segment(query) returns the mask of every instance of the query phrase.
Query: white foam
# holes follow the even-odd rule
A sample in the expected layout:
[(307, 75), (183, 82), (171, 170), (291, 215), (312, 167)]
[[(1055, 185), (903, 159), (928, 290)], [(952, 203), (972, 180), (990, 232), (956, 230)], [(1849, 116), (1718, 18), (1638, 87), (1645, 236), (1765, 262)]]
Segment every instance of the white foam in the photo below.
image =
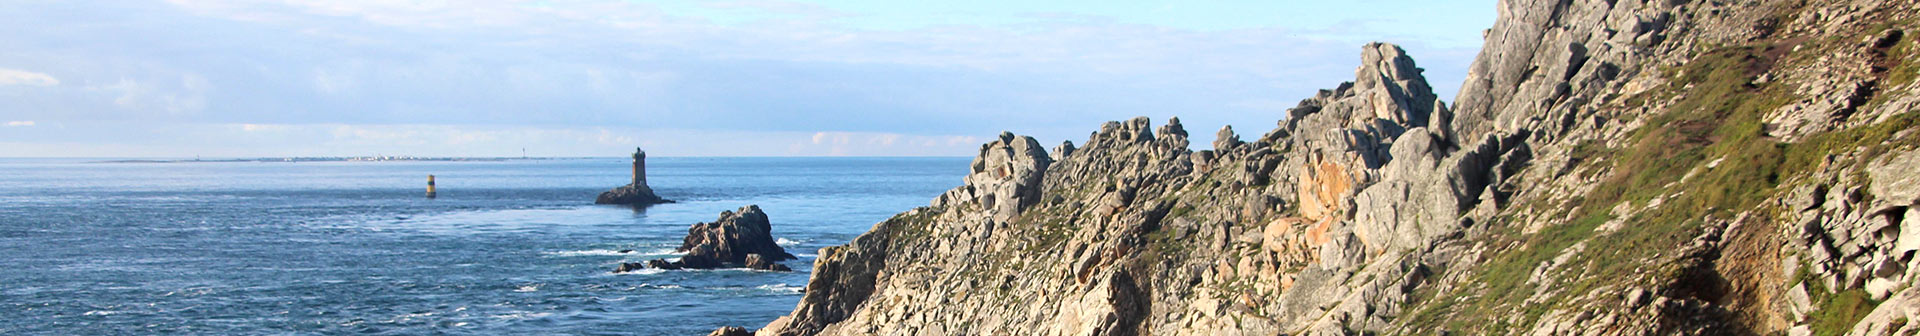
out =
[(801, 293), (804, 291), (804, 287), (794, 286), (789, 285), (782, 283), (784, 284), (777, 284), (763, 285), (755, 287), (757, 289), (780, 293)]
[(517, 320), (541, 318), (552, 315), (552, 313), (528, 312), (521, 312), (519, 313), (506, 314), (493, 316), (494, 318), (501, 319), (506, 319)]
[(88, 311), (82, 314), (85, 316), (103, 316), (117, 314), (120, 312), (116, 311), (111, 311), (95, 310), (93, 311)]
[(644, 283), (639, 286), (639, 288), (654, 289), (684, 289), (684, 287), (679, 285), (670, 284), (664, 285), (656, 285)]
[(569, 257), (572, 256), (618, 256), (628, 254), (613, 250), (585, 250), (583, 251), (569, 251), (547, 252), (543, 252), (542, 255), (551, 256)]
[(791, 240), (786, 238), (776, 238), (776, 244), (785, 247), (790, 247), (797, 246), (803, 242)]
[(532, 285), (528, 285), (520, 286), (516, 288), (515, 292), (534, 292), (538, 291), (541, 285), (536, 284)]
[(667, 271), (663, 269), (653, 268), (645, 268), (647, 269), (642, 269), (625, 272), (615, 273), (613, 274), (617, 275), (646, 275), (661, 274)]
[(543, 252), (542, 255), (556, 257), (593, 256), (626, 256), (630, 255), (646, 257), (651, 256), (660, 256), (677, 254), (676, 250), (672, 248), (664, 248), (660, 249), (645, 250), (627, 249), (604, 249), (569, 251), (565, 251)]
[(404, 314), (395, 316), (391, 321), (403, 321), (424, 318), (431, 317), (435, 314), (431, 312), (423, 312), (425, 313)]

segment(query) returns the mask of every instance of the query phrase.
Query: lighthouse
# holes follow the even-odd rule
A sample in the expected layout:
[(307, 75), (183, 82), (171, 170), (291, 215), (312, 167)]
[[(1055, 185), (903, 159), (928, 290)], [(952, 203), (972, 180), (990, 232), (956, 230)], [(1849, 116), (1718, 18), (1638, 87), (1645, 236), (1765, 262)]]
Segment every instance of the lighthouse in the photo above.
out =
[(632, 178), (632, 185), (639, 186), (647, 186), (646, 167), (645, 161), (646, 157), (646, 152), (640, 148), (636, 147), (636, 152), (632, 155), (633, 159)]
[(596, 199), (595, 204), (616, 204), (642, 206), (664, 203), (670, 203), (674, 201), (661, 198), (655, 194), (648, 184), (645, 159), (646, 155), (645, 151), (637, 147), (632, 157), (632, 176), (630, 185), (618, 187), (600, 194)]

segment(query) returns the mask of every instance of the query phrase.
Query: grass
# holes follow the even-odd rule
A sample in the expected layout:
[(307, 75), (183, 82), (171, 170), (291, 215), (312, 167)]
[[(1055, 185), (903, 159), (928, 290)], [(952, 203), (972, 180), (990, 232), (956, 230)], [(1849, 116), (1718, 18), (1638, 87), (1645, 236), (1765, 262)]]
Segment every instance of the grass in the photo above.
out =
[[(1508, 333), (1512, 327), (1529, 325), (1557, 305), (1578, 303), (1559, 296), (1585, 295), (1606, 286), (1635, 281), (1639, 277), (1671, 276), (1678, 265), (1662, 261), (1676, 256), (1664, 255), (1696, 236), (1706, 217), (1730, 218), (1734, 211), (1754, 208), (1778, 189), (1787, 148), (1764, 136), (1762, 115), (1787, 102), (1790, 95), (1753, 83), (1756, 75), (1771, 67), (1774, 60), (1762, 56), (1768, 45), (1724, 48), (1704, 53), (1679, 69), (1667, 72), (1675, 77), (1666, 88), (1645, 93), (1633, 100), (1645, 102), (1681, 98), (1663, 113), (1648, 117), (1646, 125), (1630, 133), (1621, 148), (1606, 150), (1592, 144), (1576, 145), (1574, 152), (1583, 161), (1600, 158), (1610, 172), (1589, 194), (1576, 197), (1561, 209), (1574, 209), (1574, 221), (1542, 228), (1539, 232), (1527, 236), (1511, 225), (1494, 232), (1491, 247), (1518, 246), (1492, 256), (1473, 281), (1481, 285), (1476, 294), (1459, 303), (1448, 327), (1471, 333)], [(1536, 288), (1528, 282), (1537, 267), (1582, 240), (1594, 246), (1557, 267), (1570, 272), (1548, 276), (1563, 279), (1544, 303), (1526, 303)], [(1626, 218), (1627, 228), (1608, 235), (1595, 235), (1594, 228), (1614, 219), (1610, 209), (1624, 201), (1640, 207), (1657, 197), (1671, 197), (1661, 207)], [(1705, 166), (1714, 160), (1721, 160), (1712, 169)], [(1519, 319), (1504, 311), (1523, 314)]]
[(1909, 30), (1899, 43), (1888, 51), (1886, 56), (1897, 60), (1898, 64), (1890, 69), (1884, 88), (1891, 89), (1900, 87), (1914, 82), (1916, 77), (1920, 77), (1920, 62), (1916, 62), (1914, 58), (1920, 50), (1920, 45), (1913, 34), (1920, 34), (1920, 31)]
[(1863, 289), (1853, 289), (1832, 294), (1819, 281), (1805, 281), (1816, 305), (1815, 309), (1808, 316), (1810, 328), (1814, 336), (1836, 336), (1846, 334), (1857, 323), (1875, 308), (1880, 302), (1873, 301)]

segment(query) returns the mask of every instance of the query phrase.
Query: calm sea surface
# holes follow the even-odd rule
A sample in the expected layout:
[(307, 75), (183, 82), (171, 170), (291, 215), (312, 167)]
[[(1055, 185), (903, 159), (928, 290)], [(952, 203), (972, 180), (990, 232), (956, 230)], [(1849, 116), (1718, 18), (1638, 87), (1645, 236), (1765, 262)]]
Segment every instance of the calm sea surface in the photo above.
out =
[[(794, 308), (818, 248), (841, 244), (895, 213), (922, 205), (962, 181), (967, 158), (652, 158), (650, 183), (662, 196), (681, 201), (640, 210), (591, 204), (597, 193), (628, 181), (628, 158), (472, 162), (179, 163), (94, 163), (86, 160), (0, 159), (0, 335), (303, 334), (635, 334), (697, 335), (727, 324), (757, 328)], [(736, 270), (609, 273), (618, 263), (670, 256), (691, 223), (715, 220), (719, 212), (758, 203), (772, 218), (774, 235), (802, 260), (784, 262), (797, 272), (781, 273)], [(438, 175), (439, 199), (422, 197), (426, 174)]]

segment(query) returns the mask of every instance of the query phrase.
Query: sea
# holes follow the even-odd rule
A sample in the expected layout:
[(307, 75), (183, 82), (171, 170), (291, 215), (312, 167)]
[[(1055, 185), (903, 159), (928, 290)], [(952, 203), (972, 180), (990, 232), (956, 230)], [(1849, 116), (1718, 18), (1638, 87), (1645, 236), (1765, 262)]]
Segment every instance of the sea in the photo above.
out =
[[(539, 159), (492, 161), (284, 162), (113, 162), (91, 159), (0, 159), (0, 335), (447, 335), (703, 335), (723, 325), (755, 329), (791, 311), (798, 302), (819, 248), (845, 243), (891, 215), (921, 206), (960, 183), (968, 168), (968, 158), (650, 158), (649, 185), (676, 203), (640, 208), (591, 204), (598, 193), (630, 181), (630, 158)], [(784, 262), (794, 272), (772, 272), (741, 269), (611, 272), (619, 263), (671, 257), (690, 226), (747, 205), (758, 205), (769, 215), (777, 242), (801, 258)], [(437, 176), (438, 198), (424, 197), (427, 175)]]

